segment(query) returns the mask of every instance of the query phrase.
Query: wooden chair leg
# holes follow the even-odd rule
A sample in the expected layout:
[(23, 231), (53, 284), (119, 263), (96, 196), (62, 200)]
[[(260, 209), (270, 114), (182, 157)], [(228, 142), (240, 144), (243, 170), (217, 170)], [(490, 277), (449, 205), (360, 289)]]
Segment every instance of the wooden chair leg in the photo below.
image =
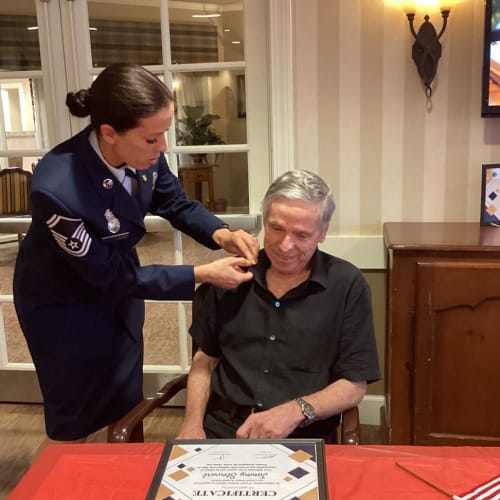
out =
[(144, 441), (144, 432), (143, 423), (141, 420), (134, 428), (131, 434), (131, 437), (130, 442), (141, 443), (145, 442)]
[(360, 444), (360, 431), (359, 414), (359, 410), (357, 406), (343, 412), (342, 416), (341, 427), (341, 443), (355, 445)]

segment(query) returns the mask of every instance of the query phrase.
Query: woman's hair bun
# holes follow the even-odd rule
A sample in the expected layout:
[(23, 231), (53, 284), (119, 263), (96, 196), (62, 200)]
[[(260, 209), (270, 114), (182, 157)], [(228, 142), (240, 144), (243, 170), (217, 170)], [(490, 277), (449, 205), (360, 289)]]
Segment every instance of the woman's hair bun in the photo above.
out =
[(90, 114), (89, 103), (89, 89), (83, 89), (76, 92), (69, 92), (66, 97), (66, 104), (71, 114), (78, 117), (85, 117)]

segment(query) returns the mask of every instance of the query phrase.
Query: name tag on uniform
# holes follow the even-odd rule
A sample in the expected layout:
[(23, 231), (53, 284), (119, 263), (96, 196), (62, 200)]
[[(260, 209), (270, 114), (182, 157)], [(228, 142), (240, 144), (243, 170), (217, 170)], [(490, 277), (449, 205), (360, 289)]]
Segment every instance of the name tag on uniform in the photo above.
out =
[(101, 240), (120, 240), (125, 239), (129, 237), (129, 232), (123, 232), (125, 233), (120, 233), (108, 236), (102, 237)]

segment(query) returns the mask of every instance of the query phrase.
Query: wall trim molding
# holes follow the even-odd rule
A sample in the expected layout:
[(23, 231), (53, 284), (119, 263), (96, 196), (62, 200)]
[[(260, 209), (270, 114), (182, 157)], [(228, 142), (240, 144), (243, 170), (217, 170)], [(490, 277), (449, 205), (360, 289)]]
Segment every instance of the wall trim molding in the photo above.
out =
[(343, 259), (347, 260), (363, 270), (386, 270), (384, 243), (382, 235), (363, 236), (364, 235), (348, 236), (336, 235), (338, 236), (327, 236), (324, 243), (320, 245), (321, 250), (329, 253)]

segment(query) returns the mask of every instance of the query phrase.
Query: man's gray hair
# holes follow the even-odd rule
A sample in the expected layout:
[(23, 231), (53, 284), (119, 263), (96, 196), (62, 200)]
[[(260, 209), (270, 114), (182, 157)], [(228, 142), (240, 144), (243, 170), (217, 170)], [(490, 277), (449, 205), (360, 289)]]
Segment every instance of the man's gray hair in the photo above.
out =
[(321, 210), (321, 215), (322, 231), (328, 226), (335, 209), (335, 205), (330, 187), (317, 174), (304, 170), (291, 170), (283, 174), (273, 181), (269, 187), (262, 203), (262, 209), (264, 221), (267, 220), (267, 215), (272, 202), (281, 197), (290, 199), (301, 200), (313, 203), (322, 203)]

